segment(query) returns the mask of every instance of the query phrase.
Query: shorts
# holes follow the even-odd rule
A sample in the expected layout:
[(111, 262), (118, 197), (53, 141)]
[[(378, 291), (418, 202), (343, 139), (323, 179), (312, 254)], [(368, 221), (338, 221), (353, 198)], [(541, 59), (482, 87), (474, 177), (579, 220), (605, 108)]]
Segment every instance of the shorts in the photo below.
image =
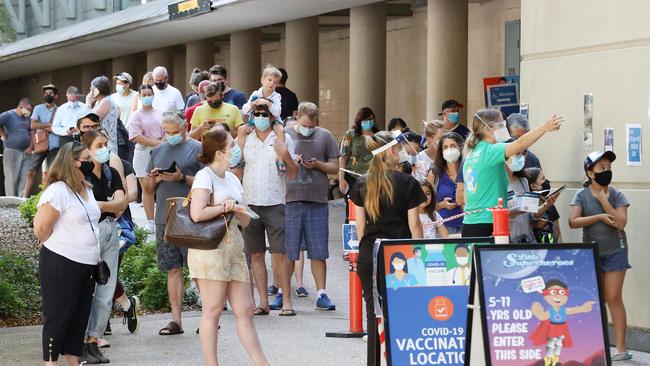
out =
[(251, 220), (248, 226), (244, 228), (243, 234), (245, 251), (246, 254), (265, 252), (266, 248), (265, 232), (268, 239), (270, 253), (285, 253), (285, 204), (269, 206), (250, 206), (248, 207), (261, 217), (259, 219)]
[(177, 268), (182, 268), (183, 266), (187, 266), (187, 259), (188, 249), (184, 247), (176, 246), (164, 241), (164, 225), (160, 224), (156, 224), (156, 231), (157, 253), (158, 269), (161, 271), (168, 271)]
[(628, 269), (632, 268), (629, 263), (628, 258), (628, 250), (621, 250), (608, 256), (600, 256), (600, 264), (602, 272), (611, 272), (624, 271)]
[(138, 144), (134, 150), (133, 161), (133, 167), (136, 177), (139, 178), (147, 177), (148, 171), (147, 171), (151, 158), (152, 147), (146, 147)]
[(307, 258), (317, 260), (325, 260), (329, 257), (328, 242), (329, 228), (328, 224), (329, 214), (328, 203), (302, 202), (291, 202), (286, 204), (286, 245), (286, 252), (290, 260), (295, 261), (299, 259), (301, 248), (301, 244), (304, 242), (307, 248)]
[(29, 170), (31, 171), (35, 171), (41, 167), (43, 162), (47, 157), (48, 156), (48, 152), (45, 152), (41, 153), (34, 153), (30, 155), (29, 162)]

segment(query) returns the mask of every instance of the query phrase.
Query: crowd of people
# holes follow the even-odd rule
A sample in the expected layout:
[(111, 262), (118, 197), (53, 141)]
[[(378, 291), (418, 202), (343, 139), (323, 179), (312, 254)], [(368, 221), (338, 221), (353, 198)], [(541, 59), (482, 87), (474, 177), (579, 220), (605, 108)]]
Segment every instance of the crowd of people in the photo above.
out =
[[(300, 99), (285, 86), (288, 72), (267, 64), (260, 77), (260, 87), (247, 95), (231, 87), (226, 68), (217, 64), (208, 70), (195, 69), (189, 81), (193, 91), (185, 97), (169, 81), (166, 67), (156, 66), (137, 86), (129, 72), (94, 78), (85, 97), (77, 86), (68, 86), (65, 103), (57, 107), (58, 88), (51, 84), (43, 86), (43, 104), (22, 98), (16, 108), (0, 114), (6, 195), (29, 196), (39, 168), (47, 171), (33, 229), (41, 245), (39, 274), (43, 299), (43, 358), (47, 366), (56, 364), (62, 354), (70, 365), (110, 363), (102, 349), (110, 344), (103, 336), (111, 334), (110, 317), (113, 308), (122, 311), (130, 333), (138, 331), (139, 298), (125, 293), (118, 276), (121, 259), (134, 240), (130, 204), (141, 201), (146, 217), (146, 229), (156, 237), (158, 269), (165, 272), (172, 319), (158, 333), (164, 336), (184, 333), (182, 310), (184, 289), (183, 270), (186, 266), (201, 296), (202, 312), (199, 334), (205, 364), (216, 365), (219, 318), (229, 303), (232, 308), (242, 344), (255, 365), (268, 365), (252, 319), (278, 311), (279, 316), (296, 316), (291, 296), (309, 297), (302, 278), (304, 251), (310, 262), (316, 290), (315, 309), (331, 311), (337, 308), (327, 294), (330, 177), (336, 177), (346, 204), (354, 202), (360, 246), (358, 265), (368, 317), (368, 329), (376, 329), (373, 295), (373, 244), (376, 238), (445, 238), (450, 236), (481, 237), (492, 235), (492, 208), (512, 195), (535, 191), (541, 198), (538, 212), (511, 211), (510, 222), (512, 243), (562, 243), (558, 213), (554, 205), (560, 193), (552, 193), (538, 158), (528, 149), (546, 133), (558, 130), (565, 119), (555, 116), (531, 130), (526, 116), (517, 113), (507, 116), (495, 109), (481, 109), (468, 118), (467, 127), (459, 123), (463, 104), (451, 99), (442, 103), (439, 118), (412, 129), (402, 118), (391, 118), (385, 131), (370, 107), (361, 108), (340, 140), (320, 124), (317, 104)], [(613, 315), (619, 360), (629, 357), (625, 344), (626, 319), (621, 293), (628, 262), (625, 228), (628, 202), (622, 192), (610, 186), (613, 152), (594, 152), (583, 163), (587, 180), (571, 203), (569, 226), (583, 229), (585, 240), (599, 239), (606, 301)], [(232, 212), (227, 237), (213, 250), (193, 249), (165, 240), (169, 198), (191, 196), (190, 214), (194, 222), (208, 221)], [(378, 334), (368, 331), (368, 365), (379, 364)], [(269, 277), (265, 256), (269, 251), (273, 270)], [(108, 279), (103, 281), (102, 269), (108, 269)], [(292, 275), (298, 280), (292, 294)]]

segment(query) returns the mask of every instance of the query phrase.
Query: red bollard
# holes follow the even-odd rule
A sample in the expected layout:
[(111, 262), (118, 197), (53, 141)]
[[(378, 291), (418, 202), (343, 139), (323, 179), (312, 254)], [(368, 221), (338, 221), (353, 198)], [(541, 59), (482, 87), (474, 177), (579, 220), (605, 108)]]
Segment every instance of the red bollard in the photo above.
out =
[(497, 208), (491, 209), (493, 216), (493, 235), (495, 239), (495, 244), (509, 244), (510, 240), (509, 225), (509, 217), (510, 213), (509, 209), (503, 207), (503, 199), (499, 197)]
[[(358, 248), (348, 252), (349, 270), (349, 307), (350, 312), (349, 331), (335, 332), (327, 332), (325, 337), (344, 338), (361, 338), (366, 334), (363, 330), (362, 290), (360, 279), (357, 272), (357, 261), (359, 253)], [(350, 224), (354, 224), (356, 220), (355, 206), (350, 200), (348, 214)]]

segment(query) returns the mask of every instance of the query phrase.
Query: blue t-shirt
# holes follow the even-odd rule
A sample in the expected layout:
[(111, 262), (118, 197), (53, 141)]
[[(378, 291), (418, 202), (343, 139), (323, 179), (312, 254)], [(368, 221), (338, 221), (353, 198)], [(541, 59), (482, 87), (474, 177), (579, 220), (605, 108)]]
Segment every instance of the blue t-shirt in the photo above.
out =
[[(436, 189), (436, 202), (441, 202), (447, 197), (452, 197), (452, 202), (456, 202), (456, 182), (452, 181), (445, 171), (442, 171), (438, 176), (438, 181)], [(463, 213), (462, 207), (458, 206), (452, 210), (446, 209), (441, 209), (437, 211), (443, 219)], [(445, 223), (445, 226), (450, 227), (461, 228), (464, 219), (461, 217)], [(459, 170), (458, 174), (462, 174)]]
[[(48, 109), (47, 104), (43, 103), (38, 105), (34, 107), (32, 115), (32, 119), (36, 120), (40, 123), (47, 124), (51, 125), (53, 120), (53, 116), (57, 108), (57, 105), (50, 109)], [(59, 147), (59, 139), (57, 135), (53, 133), (49, 133), (48, 138), (49, 150), (51, 150)]]
[(232, 87), (229, 91), (224, 94), (223, 101), (226, 103), (236, 105), (240, 110), (247, 101), (247, 96), (242, 92), (233, 88)]
[(19, 116), (15, 110), (10, 110), (0, 114), (0, 128), (2, 128), (7, 136), (7, 139), (4, 144), (4, 147), (23, 151), (29, 147), (31, 141), (30, 130), (31, 120), (29, 117)]

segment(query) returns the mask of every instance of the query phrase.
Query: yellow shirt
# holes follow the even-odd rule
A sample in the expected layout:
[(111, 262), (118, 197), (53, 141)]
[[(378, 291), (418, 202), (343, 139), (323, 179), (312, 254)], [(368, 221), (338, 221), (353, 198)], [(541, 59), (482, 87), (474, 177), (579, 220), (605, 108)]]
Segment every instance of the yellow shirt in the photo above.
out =
[(207, 120), (214, 120), (216, 124), (226, 123), (230, 128), (232, 132), (243, 123), (240, 110), (234, 105), (223, 102), (220, 108), (216, 109), (211, 107), (207, 104), (204, 104), (196, 108), (191, 120), (191, 125), (193, 129), (198, 127), (199, 125)]

